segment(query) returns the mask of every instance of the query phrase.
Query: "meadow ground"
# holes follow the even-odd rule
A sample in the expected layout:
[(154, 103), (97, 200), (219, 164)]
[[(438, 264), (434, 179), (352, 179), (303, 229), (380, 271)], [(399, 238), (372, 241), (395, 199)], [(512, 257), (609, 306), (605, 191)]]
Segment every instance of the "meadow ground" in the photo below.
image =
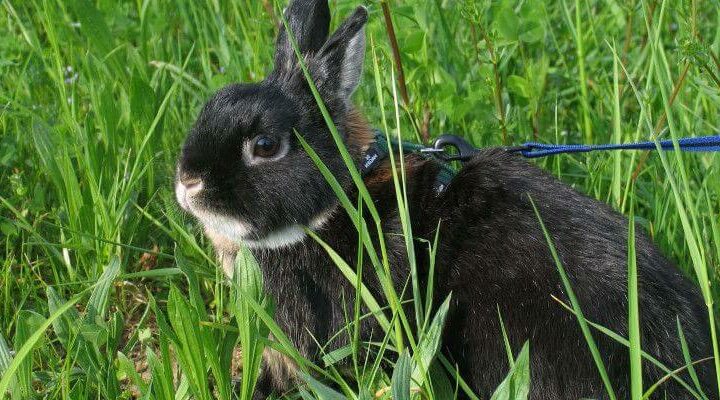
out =
[[(254, 0), (218, 1), (0, 0), (0, 218), (0, 397), (68, 399), (91, 398), (248, 398), (257, 370), (257, 356), (267, 342), (257, 339), (272, 330), (279, 342), (274, 346), (294, 356), (269, 318), (270, 302), (257, 290), (259, 278), (252, 262), (238, 262), (245, 273), (233, 286), (224, 283), (209, 246), (192, 220), (178, 209), (173, 196), (173, 167), (182, 140), (200, 107), (213, 91), (231, 82), (260, 80), (272, 67), (273, 40), (283, 4)], [(371, 1), (365, 75), (355, 100), (373, 124), (395, 128), (395, 110), (399, 111), (399, 129), (405, 139), (426, 142), (446, 131), (461, 135), (480, 147), (528, 142), (603, 143), (717, 134), (720, 130), (720, 3), (716, 0), (498, 0), (403, 0), (387, 4), (402, 61), (404, 84), (399, 82), (381, 2)], [(711, 313), (715, 311), (720, 257), (720, 155), (627, 152), (552, 157), (536, 162), (567, 183), (627, 214), (631, 212), (667, 255), (700, 285)], [(335, 388), (330, 389), (309, 376), (300, 397), (338, 398), (335, 390), (350, 398), (408, 398), (412, 385), (427, 398), (445, 399), (457, 387), (454, 374), (436, 365), (428, 374), (418, 366), (435, 356), (437, 324), (419, 328), (392, 376), (385, 376), (374, 359), (357, 361), (355, 347), (326, 357), (323, 365), (303, 367)], [(496, 398), (522, 398), (527, 385), (527, 353), (513, 348), (518, 363)], [(354, 357), (354, 379), (345, 378), (335, 369), (335, 358)], [(359, 1), (331, 0), (333, 15), (346, 16)], [(382, 348), (391, 353), (399, 337), (392, 324)], [(236, 343), (243, 344), (242, 356), (232, 350)]]

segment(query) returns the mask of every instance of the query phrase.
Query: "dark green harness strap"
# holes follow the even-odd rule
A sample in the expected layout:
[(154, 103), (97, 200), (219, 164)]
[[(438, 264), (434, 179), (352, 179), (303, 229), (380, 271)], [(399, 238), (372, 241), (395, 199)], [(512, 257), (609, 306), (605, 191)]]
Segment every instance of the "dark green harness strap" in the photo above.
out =
[(382, 131), (375, 129), (375, 142), (361, 158), (360, 171), (363, 176), (367, 176), (378, 164), (388, 156), (391, 146), (398, 149), (401, 144), (404, 153), (414, 153), (423, 155), (426, 158), (431, 158), (439, 162), (440, 168), (434, 184), (435, 191), (439, 194), (445, 190), (456, 174), (455, 170), (446, 162), (433, 155), (433, 153), (425, 153), (421, 151), (427, 147), (422, 145), (409, 142), (401, 142), (391, 141), (389, 146), (385, 135)]

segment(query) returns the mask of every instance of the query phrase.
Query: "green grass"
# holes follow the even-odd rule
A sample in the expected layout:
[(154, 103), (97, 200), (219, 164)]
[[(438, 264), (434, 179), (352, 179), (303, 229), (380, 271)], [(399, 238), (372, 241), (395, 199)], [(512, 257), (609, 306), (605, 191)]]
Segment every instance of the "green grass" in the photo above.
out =
[[(219, 1), (0, 0), (0, 317), (0, 398), (7, 390), (12, 398), (129, 398), (136, 394), (148, 399), (205, 398), (247, 398), (255, 383), (259, 353), (269, 345), (299, 363), (306, 383), (294, 397), (408, 399), (423, 391), (428, 398), (445, 399), (468, 387), (437, 350), (445, 306), (431, 303), (433, 290), (408, 281), (405, 296), (393, 290), (383, 243), (376, 250), (370, 238), (382, 231), (366, 192), (361, 199), (340, 199), (357, 224), (359, 247), (370, 248), (370, 271), (346, 263), (325, 247), (345, 276), (359, 289), (348, 317), (348, 332), (354, 336), (360, 318), (377, 318), (387, 335), (366, 359), (357, 338), (349, 347), (327, 354), (318, 365), (302, 359), (272, 320), (272, 302), (259, 291), (260, 277), (251, 259), (238, 260), (238, 280), (225, 285), (208, 244), (194, 222), (175, 205), (172, 185), (175, 160), (182, 140), (200, 107), (213, 91), (233, 81), (258, 81), (272, 69), (273, 41), (283, 4), (257, 0)], [(354, 98), (370, 121), (391, 136), (422, 142), (447, 131), (465, 137), (480, 147), (535, 140), (562, 143), (617, 142), (711, 134), (720, 132), (720, 3), (716, 0), (557, 1), (505, 0), (496, 2), (407, 0), (388, 4), (402, 59), (405, 87), (400, 86), (380, 2), (371, 2), (364, 81)], [(720, 255), (720, 155), (628, 152), (556, 157), (537, 162), (570, 185), (632, 216), (678, 266), (698, 283), (714, 321)], [(624, 339), (584, 319), (580, 304), (566, 305), (576, 315), (588, 336), (608, 335), (630, 347), (634, 399), (663, 387), (639, 380), (639, 359), (657, 361), (643, 351), (636, 333)], [(494, 398), (524, 398), (529, 348), (506, 350), (513, 367)], [(362, 274), (379, 274), (385, 297), (376, 299), (360, 285)], [(396, 197), (403, 215), (409, 212), (403, 187), (403, 169), (396, 170)], [(357, 1), (331, 0), (333, 15), (343, 17), (358, 5)], [(409, 320), (400, 304), (400, 298), (412, 298), (417, 320)], [(384, 373), (382, 359), (400, 351), (393, 374)], [(703, 390), (694, 381), (683, 382), (693, 397), (702, 398)], [(629, 262), (629, 294), (635, 297), (634, 263)], [(675, 368), (692, 371), (692, 359), (687, 366), (661, 366), (672, 380)], [(352, 380), (337, 364), (343, 357), (350, 360)], [(629, 308), (631, 327), (643, 311)], [(244, 349), (242, 356), (231, 357), (236, 344)], [(370, 215), (362, 215), (362, 203), (370, 207)], [(410, 238), (410, 226), (405, 219), (404, 232)], [(362, 304), (372, 313), (361, 315)], [(237, 372), (239, 358), (246, 368)]]

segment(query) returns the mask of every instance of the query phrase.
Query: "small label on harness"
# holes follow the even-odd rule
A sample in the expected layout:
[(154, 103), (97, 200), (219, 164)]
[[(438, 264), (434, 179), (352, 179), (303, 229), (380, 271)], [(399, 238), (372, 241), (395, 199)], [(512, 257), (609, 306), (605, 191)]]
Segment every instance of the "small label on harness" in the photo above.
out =
[(360, 171), (364, 176), (371, 171), (377, 163), (383, 159), (384, 155), (382, 151), (378, 147), (374, 147), (369, 149), (367, 153), (363, 156), (360, 167)]
[(363, 165), (363, 168), (367, 169), (368, 168), (378, 159), (379, 155), (378, 154), (374, 154), (372, 155), (369, 154), (365, 155), (365, 161)]

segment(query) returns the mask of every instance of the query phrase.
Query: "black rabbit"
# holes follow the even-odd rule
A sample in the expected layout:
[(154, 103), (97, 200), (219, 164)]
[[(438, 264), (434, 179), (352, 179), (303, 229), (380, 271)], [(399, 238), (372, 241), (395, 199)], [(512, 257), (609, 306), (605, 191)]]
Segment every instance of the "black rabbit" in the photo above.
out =
[[(537, 204), (587, 318), (627, 337), (627, 220), (604, 204), (580, 194), (534, 166), (500, 149), (487, 149), (469, 161), (442, 192), (436, 191), (436, 179), (442, 168), (439, 162), (415, 154), (404, 157), (413, 233), (419, 238), (433, 239), (440, 223), (435, 290), (439, 302), (452, 293), (451, 306), (443, 338), (444, 350), (479, 397), (487, 399), (509, 369), (498, 319), (498, 306), (514, 350), (529, 339), (531, 352), (532, 399), (606, 398), (604, 387), (574, 315), (563, 309), (551, 296), (568, 300), (529, 198)], [(262, 83), (231, 85), (219, 91), (204, 107), (185, 143), (178, 163), (176, 192), (179, 203), (202, 223), (227, 273), (231, 273), (239, 242), (250, 248), (263, 268), (265, 289), (276, 301), (276, 321), (304, 356), (317, 360), (320, 351), (316, 342), (325, 343), (346, 324), (346, 304), (355, 291), (318, 244), (306, 235), (303, 226), (315, 231), (353, 266), (357, 255), (357, 231), (328, 184), (298, 142), (295, 130), (312, 146), (353, 199), (357, 192), (303, 75), (285, 29), (281, 28), (276, 44), (275, 69)], [(294, 0), (284, 14), (320, 93), (351, 154), (358, 162), (374, 144), (373, 132), (349, 100), (360, 79), (364, 57), (367, 10), (359, 7), (328, 39), (330, 15), (327, 0)], [(672, 370), (685, 364), (677, 334), (676, 317), (684, 328), (693, 360), (712, 355), (705, 306), (697, 288), (676, 269), (643, 234), (638, 234), (637, 253), (639, 276), (642, 347)], [(385, 233), (402, 232), (388, 160), (384, 161), (364, 177), (381, 216)], [(594, 331), (601, 354), (619, 399), (629, 398), (628, 348)], [(258, 398), (294, 386), (295, 368), (288, 358), (268, 351)], [(385, 235), (395, 284), (403, 285), (409, 274), (404, 239), (397, 235)], [(707, 395), (716, 398), (712, 360), (695, 366)], [(689, 393), (671, 378), (658, 391), (660, 398), (690, 398)], [(644, 383), (654, 383), (665, 374), (649, 363), (644, 363)], [(427, 273), (427, 246), (417, 241), (420, 273)], [(369, 319), (362, 328), (364, 340), (382, 333)], [(372, 273), (365, 273), (366, 285), (382, 299), (379, 283)], [(342, 334), (326, 350), (348, 343)], [(692, 385), (685, 372), (679, 376)]]

